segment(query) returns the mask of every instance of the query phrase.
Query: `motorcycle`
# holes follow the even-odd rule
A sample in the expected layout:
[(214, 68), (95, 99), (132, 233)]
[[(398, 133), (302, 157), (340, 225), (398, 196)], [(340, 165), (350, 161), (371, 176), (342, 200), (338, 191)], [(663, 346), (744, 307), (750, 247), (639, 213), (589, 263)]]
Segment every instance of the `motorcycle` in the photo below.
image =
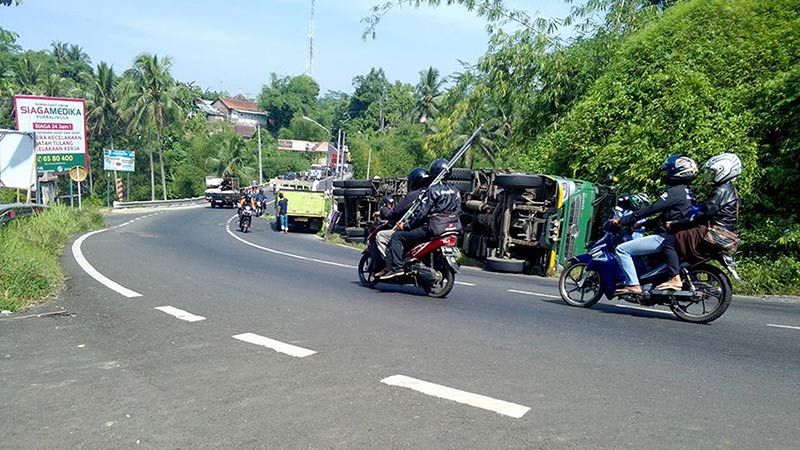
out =
[(457, 234), (451, 234), (435, 237), (428, 241), (418, 244), (405, 253), (403, 263), (405, 274), (386, 280), (377, 279), (375, 275), (384, 268), (384, 259), (378, 249), (376, 236), (379, 231), (391, 228), (389, 222), (377, 222), (371, 229), (367, 238), (367, 248), (363, 251), (358, 266), (358, 272), (360, 283), (366, 287), (374, 287), (380, 282), (395, 284), (413, 284), (422, 288), (427, 295), (436, 298), (446, 297), (452, 291), (455, 281), (455, 274), (459, 272), (460, 268), (456, 261), (459, 254), (457, 246)]
[[(627, 294), (619, 296), (621, 300), (644, 306), (666, 305), (678, 319), (693, 323), (709, 323), (721, 317), (730, 305), (732, 297), (732, 286), (728, 272), (736, 281), (742, 281), (735, 269), (735, 261), (731, 255), (716, 253), (696, 262), (690, 263), (682, 262), (680, 275), (683, 282), (683, 290), (656, 290), (656, 286), (670, 278), (668, 267), (660, 254), (634, 258), (643, 294)], [(572, 258), (562, 272), (558, 286), (561, 299), (570, 306), (588, 308), (596, 304), (604, 294), (610, 301), (615, 298), (614, 291), (624, 285), (624, 276), (615, 254), (616, 246), (631, 239), (632, 229), (611, 226), (609, 220), (604, 226), (605, 235), (590, 246), (590, 252)], [(618, 218), (625, 214), (620, 208), (616, 208), (613, 217)], [(728, 273), (710, 263), (716, 260)]]
[(248, 204), (247, 204), (240, 208), (239, 217), (239, 228), (241, 232), (246, 233), (250, 227), (252, 222), (253, 208)]

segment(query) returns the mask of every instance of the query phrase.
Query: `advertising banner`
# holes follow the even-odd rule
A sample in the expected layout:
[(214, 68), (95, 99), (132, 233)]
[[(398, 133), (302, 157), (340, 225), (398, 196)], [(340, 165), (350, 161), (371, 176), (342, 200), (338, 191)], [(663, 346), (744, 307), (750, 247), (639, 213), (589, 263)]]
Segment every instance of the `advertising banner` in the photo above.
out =
[(36, 150), (37, 168), (40, 173), (46, 171), (61, 175), (66, 175), (72, 167), (79, 166), (87, 167), (87, 148), (85, 114), (85, 100), (81, 99), (26, 96), (15, 96), (14, 100), (18, 130), (36, 132)]
[(30, 189), (36, 181), (36, 173), (34, 169), (35, 159), (35, 155), (34, 151), (35, 143), (34, 134), (8, 130), (0, 130), (0, 187), (16, 188), (25, 190)]
[(128, 150), (114, 150), (104, 149), (104, 170), (108, 171), (112, 171), (135, 172), (135, 152)]

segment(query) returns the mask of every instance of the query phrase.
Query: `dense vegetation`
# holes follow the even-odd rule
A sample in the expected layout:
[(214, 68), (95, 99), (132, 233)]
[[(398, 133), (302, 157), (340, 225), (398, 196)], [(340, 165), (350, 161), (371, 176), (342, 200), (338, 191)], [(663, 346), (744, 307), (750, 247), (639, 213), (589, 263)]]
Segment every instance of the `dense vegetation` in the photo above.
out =
[(12, 221), (0, 228), (0, 310), (9, 310), (14, 311), (48, 296), (57, 293), (63, 282), (64, 276), (59, 261), (65, 245), (77, 233), (94, 228), (99, 228), (103, 222), (102, 217), (96, 209), (88, 208), (81, 210), (60, 206), (49, 209), (37, 216)]
[[(320, 92), (319, 86), (310, 76), (270, 76), (257, 101), (270, 115), (262, 137), (265, 148), (264, 169), (267, 176), (304, 168), (309, 163), (302, 156), (276, 151), (275, 138), (326, 139), (329, 132), (302, 118), (307, 115), (336, 135), (344, 131), (357, 176), (398, 176), (458, 146), (480, 122), (486, 127), (467, 157), (468, 166), (506, 168), (555, 174), (602, 182), (610, 173), (620, 176), (623, 189), (659, 192), (658, 167), (666, 155), (682, 151), (700, 161), (725, 150), (740, 154), (747, 168), (738, 183), (743, 199), (742, 264), (750, 292), (800, 292), (800, 221), (795, 206), (800, 200), (800, 130), (800, 4), (793, 0), (577, 0), (569, 17), (547, 20), (505, 6), (501, 0), (444, 0), (465, 7), (485, 19), (491, 38), (486, 54), (474, 65), (465, 65), (459, 73), (444, 75), (432, 67), (421, 71), (417, 86), (388, 80), (380, 67), (353, 78), (353, 93)], [(119, 76), (103, 62), (94, 67), (78, 46), (56, 42), (46, 51), (22, 50), (11, 31), (0, 30), (0, 126), (14, 126), (10, 98), (15, 92), (86, 97), (89, 101), (94, 193), (102, 196), (101, 147), (137, 149), (139, 171), (132, 177), (134, 198), (195, 195), (202, 191), (202, 176), (212, 173), (236, 175), (245, 180), (256, 178), (255, 139), (244, 140), (222, 126), (209, 127), (201, 117), (187, 118), (195, 98), (215, 99), (220, 93), (204, 91), (192, 83), (173, 80), (169, 73), (171, 59), (144, 54)], [(366, 20), (365, 36), (379, 37), (379, 19), (397, 6), (438, 6), (443, 0), (397, 0), (380, 3)], [(701, 199), (708, 187), (697, 185)]]

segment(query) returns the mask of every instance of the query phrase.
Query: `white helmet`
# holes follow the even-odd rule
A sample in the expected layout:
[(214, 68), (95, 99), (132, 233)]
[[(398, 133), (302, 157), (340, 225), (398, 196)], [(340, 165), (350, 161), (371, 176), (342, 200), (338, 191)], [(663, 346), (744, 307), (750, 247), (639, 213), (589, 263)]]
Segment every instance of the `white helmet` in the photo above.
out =
[(742, 169), (742, 163), (740, 159), (736, 154), (730, 153), (722, 153), (722, 154), (715, 156), (710, 159), (703, 165), (702, 169), (713, 172), (713, 180), (715, 184), (721, 184), (740, 176)]

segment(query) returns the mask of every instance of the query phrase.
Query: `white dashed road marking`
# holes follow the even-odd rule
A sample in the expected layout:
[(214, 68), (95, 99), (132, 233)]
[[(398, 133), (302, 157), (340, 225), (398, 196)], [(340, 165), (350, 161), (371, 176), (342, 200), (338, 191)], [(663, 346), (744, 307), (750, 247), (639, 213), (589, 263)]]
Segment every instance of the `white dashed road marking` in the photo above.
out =
[(459, 281), (455, 281), (455, 284), (472, 287), (476, 286), (475, 285), (474, 283), (463, 282)]
[(316, 351), (311, 350), (285, 343), (278, 341), (252, 333), (244, 333), (242, 334), (234, 335), (233, 338), (246, 342), (265, 347), (281, 353), (300, 358), (306, 357), (316, 353)]
[(562, 297), (558, 296), (552, 295), (533, 292), (517, 290), (513, 289), (509, 289), (508, 292), (526, 295), (543, 297), (548, 298), (560, 299)]
[(780, 328), (787, 329), (800, 330), (800, 327), (796, 326), (781, 325), (775, 324), (767, 324), (768, 327)]
[(464, 391), (440, 385), (417, 379), (402, 375), (394, 375), (380, 381), (384, 384), (406, 388), (439, 398), (445, 399), (491, 411), (507, 416), (515, 418), (521, 418), (531, 409), (528, 407), (485, 396)]
[(175, 308), (171, 306), (161, 306), (153, 308), (159, 310), (163, 312), (173, 316), (181, 320), (191, 322), (195, 322), (205, 320), (206, 318), (201, 316), (195, 315), (183, 310)]

